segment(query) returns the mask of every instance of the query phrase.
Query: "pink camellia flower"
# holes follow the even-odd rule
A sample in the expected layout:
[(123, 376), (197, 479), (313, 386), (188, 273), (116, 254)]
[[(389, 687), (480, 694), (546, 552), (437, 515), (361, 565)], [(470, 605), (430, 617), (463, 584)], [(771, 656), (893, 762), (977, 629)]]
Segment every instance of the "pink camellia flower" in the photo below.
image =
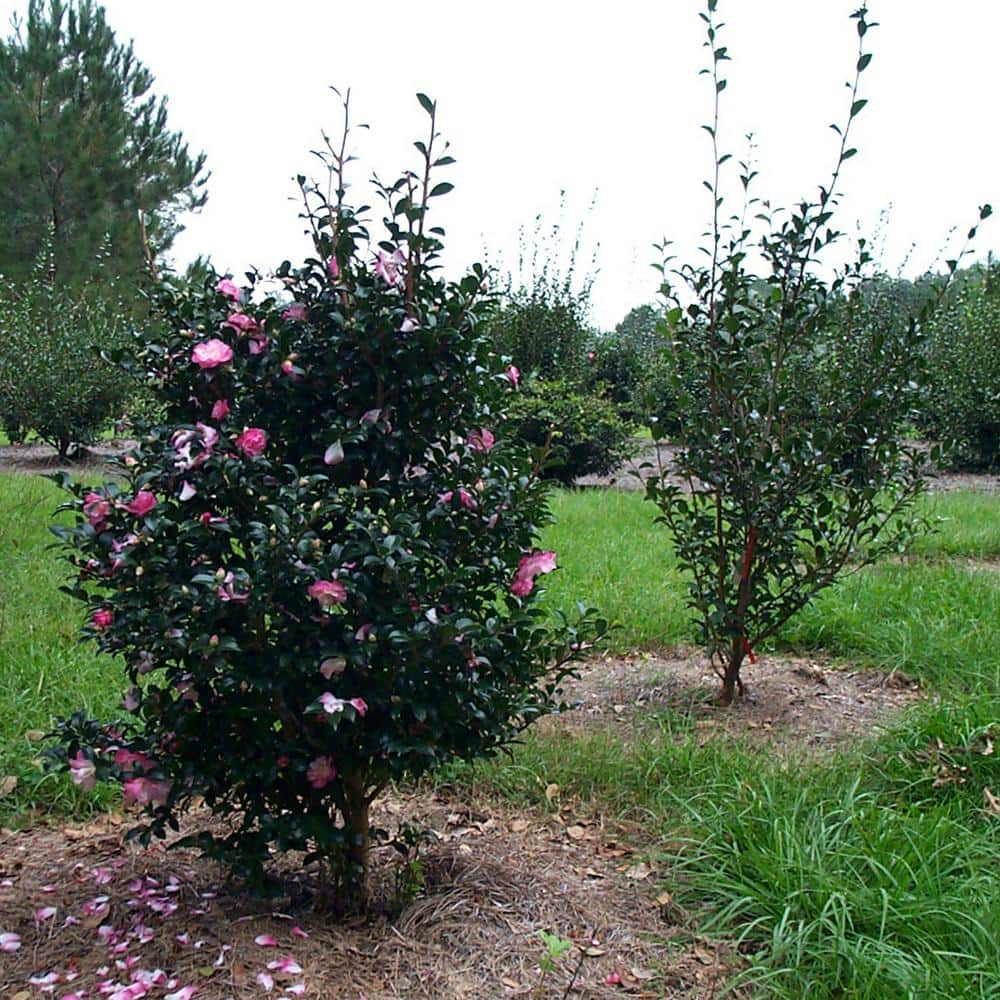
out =
[(267, 436), (265, 431), (259, 428), (252, 427), (246, 429), (236, 439), (235, 444), (246, 456), (252, 459), (261, 455), (267, 447)]
[(114, 615), (112, 610), (107, 608), (101, 608), (94, 611), (91, 617), (91, 621), (94, 628), (103, 631), (110, 627), (114, 620)]
[(331, 257), (327, 263), (327, 270), (330, 277), (335, 280), (340, 276), (340, 267), (336, 257)]
[(239, 302), (242, 296), (241, 290), (230, 278), (222, 278), (216, 286), (216, 291), (220, 294), (237, 302)]
[(235, 578), (232, 570), (225, 573), (221, 583), (217, 588), (216, 592), (219, 599), (225, 602), (230, 602), (244, 604), (248, 602), (249, 598), (249, 591), (237, 591), (235, 585)]
[(227, 399), (221, 399), (214, 402), (211, 412), (211, 419), (217, 422), (223, 421), (228, 415), (230, 411), (230, 405)]
[(78, 750), (77, 754), (69, 760), (71, 780), (84, 791), (91, 791), (95, 785), (95, 766), (93, 761), (84, 756), (83, 752)]
[(223, 524), (227, 523), (227, 518), (215, 515), (209, 511), (205, 511), (199, 516), (199, 520), (202, 525), (209, 527), (218, 524)]
[[(474, 509), (475, 505), (475, 501), (471, 493), (463, 487), (458, 490), (459, 500), (462, 506), (468, 509)], [(449, 490), (439, 495), (438, 502), (443, 505), (450, 505), (455, 495), (455, 491)]]
[(349, 703), (355, 710), (359, 716), (364, 717), (368, 709), (367, 703), (361, 698), (350, 699)]
[(268, 934), (261, 934), (254, 939), (254, 943), (261, 947), (278, 947), (278, 940), (272, 935)]
[(374, 424), (378, 421), (381, 415), (381, 409), (375, 408), (364, 412), (360, 418), (359, 422), (363, 424), (368, 423)]
[(148, 756), (140, 752), (130, 750), (126, 748), (121, 748), (116, 751), (112, 761), (125, 773), (132, 774), (137, 770), (144, 774), (154, 769), (156, 765)]
[(251, 332), (247, 341), (249, 353), (254, 356), (260, 355), (266, 351), (269, 341), (267, 336), (263, 331), (263, 323), (261, 323), (258, 328)]
[(374, 273), (389, 285), (394, 287), (401, 283), (403, 278), (400, 268), (405, 262), (405, 258), (401, 251), (397, 249), (391, 255), (383, 250), (379, 250), (374, 266)]
[(21, 939), (18, 934), (10, 932), (0, 932), (0, 952), (13, 953), (19, 950), (21, 946)]
[(555, 558), (557, 554), (553, 551), (539, 551), (521, 558), (510, 587), (511, 592), (516, 596), (522, 597), (530, 594), (533, 588), (535, 578), (539, 575), (549, 573), (556, 568)]
[(179, 499), (183, 502), (185, 502), (197, 495), (197, 489), (189, 482), (185, 480), (179, 493)]
[(317, 580), (309, 586), (308, 591), (309, 596), (315, 599), (323, 607), (329, 607), (344, 603), (347, 597), (346, 589), (341, 582), (333, 580)]
[(103, 527), (112, 510), (112, 504), (107, 498), (95, 492), (90, 492), (85, 495), (82, 509), (85, 517), (96, 531), (100, 531)]
[(474, 430), (469, 433), (467, 437), (467, 445), (474, 451), (482, 453), (487, 453), (492, 449), (495, 443), (495, 437), (489, 429), (483, 428), (478, 430)]
[(370, 637), (373, 627), (373, 623), (366, 623), (359, 627), (355, 634), (355, 639), (360, 642), (365, 641)]
[(332, 759), (328, 756), (323, 756), (314, 760), (307, 770), (307, 779), (312, 787), (318, 790), (323, 788), (336, 778), (337, 771), (333, 764)]
[(330, 714), (335, 714), (343, 711), (346, 702), (329, 692), (324, 692), (317, 700), (322, 706), (325, 713)]
[(154, 493), (150, 491), (140, 490), (135, 496), (132, 501), (125, 505), (125, 509), (136, 516), (143, 517), (156, 507), (158, 501)]
[(513, 385), (514, 387), (518, 386), (520, 379), (520, 371), (516, 366), (510, 365), (505, 371), (505, 375)]
[(305, 321), (307, 318), (307, 310), (305, 305), (301, 303), (294, 303), (283, 311), (282, 315), (282, 319), (290, 321)]
[(257, 321), (251, 317), (243, 313), (236, 312), (227, 317), (222, 326), (231, 328), (239, 334), (252, 334), (257, 333), (259, 329), (259, 325)]
[(212, 338), (196, 345), (192, 352), (192, 361), (202, 369), (212, 369), (227, 364), (232, 360), (233, 354), (232, 348), (223, 341), (216, 338)]
[(137, 777), (126, 780), (123, 784), (123, 797), (126, 804), (148, 805), (153, 804), (165, 804), (172, 784), (169, 780), (157, 780), (144, 777)]
[(415, 318), (408, 316), (402, 323), (400, 327), (400, 332), (406, 334), (418, 328), (419, 324)]

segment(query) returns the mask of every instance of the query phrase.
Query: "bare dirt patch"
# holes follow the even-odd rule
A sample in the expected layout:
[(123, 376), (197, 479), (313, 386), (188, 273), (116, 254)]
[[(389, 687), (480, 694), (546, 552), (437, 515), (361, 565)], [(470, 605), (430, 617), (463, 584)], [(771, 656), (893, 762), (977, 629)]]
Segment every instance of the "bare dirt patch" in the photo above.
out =
[(584, 667), (579, 680), (566, 682), (565, 691), (568, 701), (579, 702), (579, 707), (544, 723), (548, 726), (576, 728), (592, 727), (599, 721), (619, 728), (624, 736), (639, 729), (656, 712), (670, 712), (684, 734), (686, 725), (696, 730), (702, 740), (739, 738), (785, 753), (838, 748), (888, 723), (905, 707), (922, 696), (916, 681), (903, 674), (836, 667), (820, 659), (763, 655), (757, 664), (744, 666), (743, 674), (746, 690), (744, 697), (728, 708), (712, 703), (720, 684), (702, 652), (679, 652), (674, 655), (641, 655), (593, 660)]
[[(85, 825), (0, 832), (0, 932), (19, 934), (22, 947), (0, 955), (0, 995), (7, 1000), (67, 995), (162, 998), (194, 985), (197, 1000), (263, 996), (271, 976), (274, 998), (299, 996), (353, 1000), (562, 997), (584, 948), (572, 998), (645, 997), (707, 998), (719, 996), (734, 957), (680, 929), (656, 898), (656, 876), (619, 841), (620, 832), (593, 822), (567, 827), (555, 815), (513, 814), (492, 803), (486, 811), (448, 794), (424, 792), (385, 798), (374, 821), (391, 828), (402, 817), (432, 828), (435, 842), (423, 853), (424, 890), (399, 913), (334, 923), (311, 903), (260, 902), (226, 887), (221, 870), (192, 851), (134, 847), (123, 842), (129, 819), (116, 814)], [(576, 946), (540, 984), (541, 929), (573, 941)], [(391, 895), (392, 865), (387, 848), (373, 866), (374, 897), (384, 901)], [(101, 982), (118, 984), (121, 993), (99, 991)], [(275, 946), (262, 946), (260, 935), (272, 935)], [(123, 990), (148, 982), (148, 992)]]
[(71, 459), (60, 458), (55, 449), (48, 445), (36, 442), (19, 445), (0, 446), (0, 471), (26, 473), (48, 474), (58, 471), (68, 471), (79, 479), (97, 478), (111, 474), (115, 470), (114, 461), (135, 443), (127, 438), (103, 441), (86, 448), (81, 448), (78, 454)]

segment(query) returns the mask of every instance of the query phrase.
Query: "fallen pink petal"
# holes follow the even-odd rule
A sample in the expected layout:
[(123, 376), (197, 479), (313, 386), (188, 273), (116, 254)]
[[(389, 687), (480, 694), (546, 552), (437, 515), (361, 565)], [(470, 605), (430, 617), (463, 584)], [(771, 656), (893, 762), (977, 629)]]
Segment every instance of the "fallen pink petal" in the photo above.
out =
[(254, 939), (254, 943), (261, 947), (278, 947), (278, 940), (272, 935), (268, 934), (261, 934)]

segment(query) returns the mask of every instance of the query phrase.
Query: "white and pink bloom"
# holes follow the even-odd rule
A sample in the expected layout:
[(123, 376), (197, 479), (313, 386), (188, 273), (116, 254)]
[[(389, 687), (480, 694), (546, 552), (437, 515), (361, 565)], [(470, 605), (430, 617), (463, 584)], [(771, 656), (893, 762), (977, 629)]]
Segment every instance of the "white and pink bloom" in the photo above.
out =
[(267, 446), (267, 434), (262, 428), (251, 427), (246, 429), (236, 439), (235, 443), (238, 449), (251, 459), (258, 457), (263, 453)]
[(384, 250), (379, 250), (374, 266), (374, 273), (390, 286), (394, 287), (400, 284), (403, 279), (401, 268), (405, 263), (405, 258), (402, 252), (396, 249), (391, 255)]
[(242, 293), (238, 286), (230, 278), (222, 278), (216, 286), (216, 291), (220, 294), (237, 302), (241, 301)]
[(521, 375), (520, 370), (514, 365), (510, 365), (504, 372), (505, 375), (515, 388), (519, 383)]
[(11, 953), (15, 952), (21, 948), (21, 939), (18, 934), (10, 932), (0, 932), (0, 952)]
[(334, 714), (342, 712), (347, 703), (329, 692), (324, 692), (317, 700), (327, 714)]
[(469, 433), (467, 437), (467, 444), (471, 450), (481, 453), (487, 453), (494, 447), (495, 441), (495, 436), (488, 428), (483, 428), (478, 430), (474, 430)]
[(400, 327), (400, 333), (408, 333), (418, 328), (419, 324), (415, 317), (407, 316), (403, 321)]
[(318, 790), (323, 788), (335, 779), (337, 771), (333, 764), (332, 758), (328, 756), (322, 756), (312, 761), (307, 770), (306, 776), (309, 783), (312, 787)]
[(510, 587), (511, 592), (516, 596), (523, 597), (531, 593), (535, 579), (539, 575), (546, 574), (556, 569), (556, 553), (552, 551), (538, 551), (521, 558)]
[(202, 442), (205, 451), (210, 453), (213, 449), (219, 438), (219, 431), (210, 425), (205, 424), (201, 422), (197, 422), (195, 426), (201, 434)]
[(179, 495), (179, 498), (183, 503), (193, 498), (197, 494), (197, 490), (191, 483), (184, 479)]
[(145, 490), (139, 490), (131, 502), (125, 504), (124, 509), (136, 516), (140, 517), (144, 517), (157, 506), (157, 497), (153, 492)]
[(230, 602), (244, 604), (248, 602), (249, 598), (249, 590), (241, 591), (237, 590), (235, 577), (233, 571), (227, 571), (216, 590), (217, 596), (224, 602)]
[[(267, 963), (268, 970), (276, 971), (284, 975), (291, 976), (300, 975), (303, 971), (301, 967), (291, 955), (286, 955), (277, 960)], [(283, 988), (290, 991), (290, 987)]]
[(197, 344), (192, 352), (192, 361), (201, 368), (208, 370), (230, 363), (233, 357), (233, 352), (231, 347), (223, 341), (215, 338)]
[(308, 591), (309, 596), (317, 601), (323, 608), (345, 603), (347, 596), (346, 589), (340, 581), (332, 580), (317, 580), (309, 586)]
[(137, 777), (123, 781), (123, 797), (126, 804), (148, 805), (153, 804), (165, 804), (172, 784), (169, 780), (159, 780), (142, 777)]
[(70, 775), (73, 782), (84, 791), (91, 791), (95, 786), (96, 777), (95, 766), (92, 760), (88, 759), (79, 749), (75, 756), (69, 760)]
[(307, 318), (307, 310), (305, 305), (301, 303), (293, 303), (282, 312), (282, 319), (289, 321), (305, 321)]
[(340, 464), (344, 460), (345, 454), (342, 443), (338, 440), (327, 447), (323, 457), (324, 464), (332, 466)]

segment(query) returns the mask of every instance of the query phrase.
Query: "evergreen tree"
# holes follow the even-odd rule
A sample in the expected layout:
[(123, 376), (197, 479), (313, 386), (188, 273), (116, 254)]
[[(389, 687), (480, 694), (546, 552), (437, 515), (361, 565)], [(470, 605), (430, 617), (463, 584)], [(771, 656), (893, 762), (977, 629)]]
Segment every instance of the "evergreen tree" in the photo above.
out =
[(177, 218), (183, 211), (200, 208), (206, 201), (204, 155), (191, 155), (180, 133), (168, 131), (166, 100), (151, 94), (153, 76), (134, 55), (132, 44), (119, 45), (102, 9), (88, 0), (30, 0), (26, 20), (15, 20), (13, 34), (0, 44), (0, 272), (18, 279), (27, 275), (51, 228), (55, 266), (61, 280), (74, 280), (88, 273), (105, 237), (109, 236), (119, 273), (141, 265), (145, 241), (154, 256), (167, 249), (180, 229)]

